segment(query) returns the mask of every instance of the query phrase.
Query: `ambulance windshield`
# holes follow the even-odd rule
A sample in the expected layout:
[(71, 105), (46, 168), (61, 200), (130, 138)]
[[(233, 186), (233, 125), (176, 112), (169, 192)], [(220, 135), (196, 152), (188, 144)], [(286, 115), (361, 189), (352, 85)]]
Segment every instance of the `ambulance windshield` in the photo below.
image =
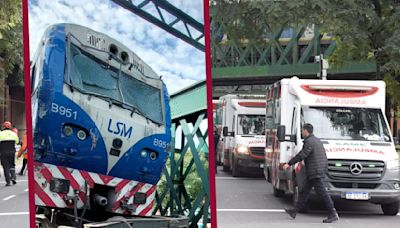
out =
[(265, 116), (263, 115), (239, 115), (238, 118), (238, 135), (262, 135), (266, 132), (264, 132), (265, 124)]
[(388, 129), (383, 117), (382, 111), (380, 109), (336, 107), (308, 107), (304, 106), (301, 111), (301, 123), (311, 123), (314, 127), (314, 133), (318, 138), (336, 140), (353, 140), (376, 141), (382, 141), (389, 142), (391, 141)]

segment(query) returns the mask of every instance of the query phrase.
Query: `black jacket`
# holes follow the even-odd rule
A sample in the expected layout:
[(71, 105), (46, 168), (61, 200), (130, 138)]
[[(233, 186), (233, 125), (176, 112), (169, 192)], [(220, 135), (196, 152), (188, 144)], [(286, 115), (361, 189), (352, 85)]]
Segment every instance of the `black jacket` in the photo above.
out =
[(306, 172), (308, 179), (319, 178), (324, 178), (327, 171), (327, 158), (325, 150), (322, 143), (319, 138), (315, 137), (313, 134), (304, 139), (303, 149), (294, 157), (287, 164), (292, 165), (304, 160), (305, 164)]

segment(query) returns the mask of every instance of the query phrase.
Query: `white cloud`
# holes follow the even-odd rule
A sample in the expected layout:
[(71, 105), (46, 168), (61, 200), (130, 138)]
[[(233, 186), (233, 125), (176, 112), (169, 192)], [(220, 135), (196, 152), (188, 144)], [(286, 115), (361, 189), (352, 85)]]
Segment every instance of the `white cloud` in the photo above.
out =
[[(159, 74), (162, 75), (170, 93), (175, 92), (197, 81), (205, 79), (205, 53), (198, 50), (192, 46), (181, 40), (123, 8), (116, 5), (108, 0), (89, 0), (85, 1), (77, 0), (29, 0), (29, 6), (30, 54), (32, 58), (42, 35), (47, 27), (56, 23), (73, 23), (83, 25), (108, 35), (118, 40), (135, 52)], [(203, 0), (192, 1), (178, 0), (170, 0), (169, 2), (203, 24)], [(157, 13), (154, 9), (152, 13)]]

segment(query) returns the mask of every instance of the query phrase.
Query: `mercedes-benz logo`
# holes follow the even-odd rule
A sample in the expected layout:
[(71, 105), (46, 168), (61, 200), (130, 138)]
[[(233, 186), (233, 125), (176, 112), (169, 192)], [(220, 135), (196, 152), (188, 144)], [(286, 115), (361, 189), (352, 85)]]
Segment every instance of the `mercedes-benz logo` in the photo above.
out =
[(360, 163), (356, 162), (357, 163), (352, 163), (350, 166), (350, 171), (353, 175), (357, 175), (361, 174), (363, 167)]

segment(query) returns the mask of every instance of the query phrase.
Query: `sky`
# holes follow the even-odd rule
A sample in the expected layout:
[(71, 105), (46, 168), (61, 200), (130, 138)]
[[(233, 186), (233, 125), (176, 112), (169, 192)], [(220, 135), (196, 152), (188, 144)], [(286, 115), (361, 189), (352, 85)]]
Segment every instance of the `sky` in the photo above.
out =
[[(115, 39), (121, 42), (128, 47), (153, 68), (157, 74), (162, 75), (170, 94), (178, 91), (185, 87), (189, 86), (198, 81), (205, 80), (205, 53), (197, 49), (138, 16), (108, 0), (29, 0), (29, 28), (30, 52), (31, 60), (34, 55), (39, 41), (47, 27), (56, 23), (72, 23), (82, 25), (106, 34)], [(203, 24), (203, 0), (169, 0), (169, 2), (195, 19)], [(158, 15), (152, 4), (148, 4), (146, 9), (154, 15)], [(170, 17), (166, 17), (167, 22), (172, 21)], [(184, 26), (177, 24), (179, 29)], [(135, 3), (143, 1), (132, 0)], [(196, 35), (196, 30), (191, 32)]]

